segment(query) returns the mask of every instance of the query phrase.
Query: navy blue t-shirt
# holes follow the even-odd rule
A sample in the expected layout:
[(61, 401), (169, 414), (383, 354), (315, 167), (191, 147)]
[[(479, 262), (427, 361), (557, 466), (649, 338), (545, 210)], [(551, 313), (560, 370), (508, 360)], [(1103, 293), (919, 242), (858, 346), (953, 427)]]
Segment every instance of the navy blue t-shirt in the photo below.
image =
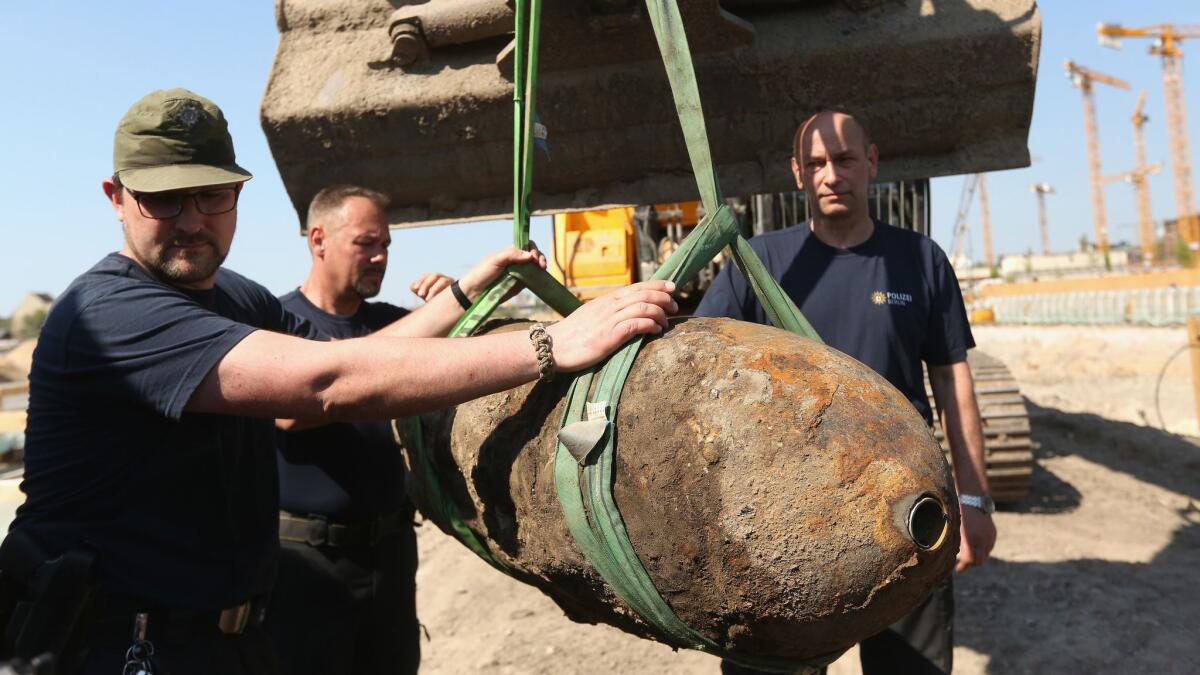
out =
[(25, 477), (21, 489), (28, 495), (11, 526), (33, 534), (52, 554), (84, 546), (97, 552), (100, 589), (174, 607), (210, 609), (226, 608), (271, 590), (277, 557), (278, 495), (272, 420), (183, 412), (198, 384), (232, 347), (257, 328), (317, 338), (314, 327), (286, 311), (267, 289), (231, 271), (219, 270), (214, 288), (203, 291), (183, 290), (158, 281), (127, 257), (113, 253), (75, 280), (50, 309), (33, 356), (26, 435)]
[[(875, 370), (907, 396), (929, 423), (932, 414), (924, 386), (921, 361), (934, 365), (948, 365), (966, 360), (966, 351), (975, 346), (957, 280), (944, 252), (929, 237), (876, 222), (873, 234), (865, 243), (843, 250), (828, 246), (812, 233), (807, 223), (755, 237), (749, 242), (766, 267), (801, 310), (825, 343), (851, 356)], [(736, 265), (726, 264), (695, 311), (698, 316), (727, 317), (759, 323), (769, 323), (763, 309)]]
[[(355, 522), (397, 512), (407, 504), (403, 488), (404, 465), (388, 421), (336, 423), (298, 432), (278, 434), (281, 509), (303, 515), (320, 515), (339, 522)], [(408, 310), (385, 303), (363, 303), (354, 315), (344, 316), (328, 313), (311, 303), (300, 291), (296, 290), (278, 298), (286, 309), (316, 325), (321, 332), (335, 339), (362, 337), (382, 328), (407, 314)]]

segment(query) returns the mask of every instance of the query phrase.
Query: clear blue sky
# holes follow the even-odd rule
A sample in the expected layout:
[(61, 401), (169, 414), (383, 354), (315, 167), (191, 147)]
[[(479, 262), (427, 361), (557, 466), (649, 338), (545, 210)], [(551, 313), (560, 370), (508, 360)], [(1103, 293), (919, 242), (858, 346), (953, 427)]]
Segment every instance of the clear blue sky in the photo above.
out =
[[(153, 89), (183, 85), (217, 101), (229, 118), (241, 164), (256, 174), (241, 202), (238, 234), (226, 264), (281, 293), (299, 284), (307, 269), (306, 250), (258, 122), (258, 106), (278, 40), (270, 0), (211, 0), (201, 3), (159, 2), (8, 2), (0, 15), (0, 88), (5, 94), (0, 113), (0, 192), (4, 205), (0, 212), (0, 315), (8, 315), (27, 290), (60, 293), (72, 278), (121, 245), (121, 231), (103, 198), (98, 182), (111, 171), (111, 144), (114, 125), (132, 102)], [(1200, 24), (1200, 2), (1190, 0), (1115, 1), (1046, 0), (1042, 4), (1043, 40), (1030, 150), (1043, 159), (1029, 168), (990, 175), (989, 188), (996, 247), (999, 253), (1020, 253), (1037, 246), (1036, 205), (1027, 187), (1030, 182), (1051, 182), (1059, 192), (1048, 201), (1054, 248), (1073, 248), (1081, 235), (1092, 234), (1080, 97), (1061, 72), (1065, 58), (1131, 82), (1136, 90), (1127, 92), (1099, 86), (1096, 94), (1104, 168), (1108, 174), (1133, 167), (1130, 117), (1139, 86), (1149, 89), (1147, 143), (1149, 160), (1168, 162), (1159, 59), (1147, 55), (1148, 40), (1129, 40), (1120, 52), (1099, 47), (1093, 30), (1100, 21), (1136, 26), (1162, 22)], [(395, 232), (390, 274), (381, 298), (398, 304), (413, 305), (406, 281), (420, 271), (438, 270), (458, 276), (486, 252), (506, 245), (512, 236), (509, 223), (478, 223)], [(1112, 240), (1137, 238), (1133, 188), (1116, 183), (1106, 190)], [(1200, 134), (1200, 42), (1185, 43), (1185, 85), (1194, 165)], [(933, 236), (947, 248), (963, 178), (935, 179)], [(1169, 169), (1150, 179), (1156, 219), (1175, 215)], [(549, 244), (549, 225), (544, 219), (534, 225), (533, 239)], [(976, 233), (971, 248), (977, 256), (983, 252)]]

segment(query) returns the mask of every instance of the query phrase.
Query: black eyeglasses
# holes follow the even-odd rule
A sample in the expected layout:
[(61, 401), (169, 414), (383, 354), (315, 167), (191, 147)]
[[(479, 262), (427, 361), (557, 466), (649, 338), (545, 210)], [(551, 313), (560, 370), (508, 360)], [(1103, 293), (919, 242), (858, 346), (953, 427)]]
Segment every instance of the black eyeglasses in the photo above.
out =
[(234, 187), (227, 187), (194, 192), (185, 192), (175, 191), (148, 193), (138, 193), (126, 188), (137, 203), (140, 212), (144, 217), (154, 219), (169, 219), (177, 217), (182, 212), (185, 199), (189, 198), (193, 200), (198, 212), (205, 215), (220, 215), (231, 211), (236, 207), (240, 191)]

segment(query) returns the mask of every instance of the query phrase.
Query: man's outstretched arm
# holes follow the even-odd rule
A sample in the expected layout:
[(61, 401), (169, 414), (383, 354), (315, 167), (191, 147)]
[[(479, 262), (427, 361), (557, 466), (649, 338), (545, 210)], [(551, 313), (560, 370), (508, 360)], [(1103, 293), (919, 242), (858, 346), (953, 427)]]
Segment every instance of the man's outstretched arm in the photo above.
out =
[[(235, 345), (207, 375), (188, 401), (186, 411), (258, 417), (334, 421), (396, 418), (442, 408), (517, 386), (538, 378), (538, 363), (527, 333), (515, 332), (460, 339), (390, 337), (379, 333), (363, 338), (333, 342), (319, 342), (258, 330)], [(577, 371), (598, 362), (636, 335), (660, 333), (667, 325), (667, 315), (677, 309), (669, 294), (675, 289), (670, 282), (652, 281), (629, 286), (591, 301), (563, 320), (548, 327), (556, 369), (563, 372)]]
[[(947, 365), (929, 365), (930, 381), (936, 403), (941, 413), (953, 460), (955, 480), (959, 494), (989, 495), (986, 471), (986, 459), (981, 418), (974, 392), (973, 376), (966, 361)], [(968, 506), (962, 508), (961, 545), (957, 572), (986, 562), (995, 543), (996, 531), (991, 516), (978, 509)]]

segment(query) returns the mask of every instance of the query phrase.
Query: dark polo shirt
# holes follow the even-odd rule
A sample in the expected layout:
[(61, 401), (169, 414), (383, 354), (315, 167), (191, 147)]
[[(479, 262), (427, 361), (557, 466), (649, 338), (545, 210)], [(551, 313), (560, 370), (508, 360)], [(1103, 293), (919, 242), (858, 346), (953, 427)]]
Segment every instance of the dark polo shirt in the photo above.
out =
[(267, 289), (229, 270), (220, 270), (213, 290), (187, 291), (159, 282), (127, 258), (112, 253), (72, 283), (50, 310), (33, 357), (26, 438), (25, 501), (11, 527), (29, 532), (54, 554), (83, 546), (96, 551), (102, 592), (133, 595), (165, 606), (215, 609), (228, 607), (271, 590), (277, 558), (278, 499), (273, 420), (184, 412), (184, 407), (200, 382), (234, 345), (257, 328), (313, 338), (321, 336), (313, 326), (286, 311)]

